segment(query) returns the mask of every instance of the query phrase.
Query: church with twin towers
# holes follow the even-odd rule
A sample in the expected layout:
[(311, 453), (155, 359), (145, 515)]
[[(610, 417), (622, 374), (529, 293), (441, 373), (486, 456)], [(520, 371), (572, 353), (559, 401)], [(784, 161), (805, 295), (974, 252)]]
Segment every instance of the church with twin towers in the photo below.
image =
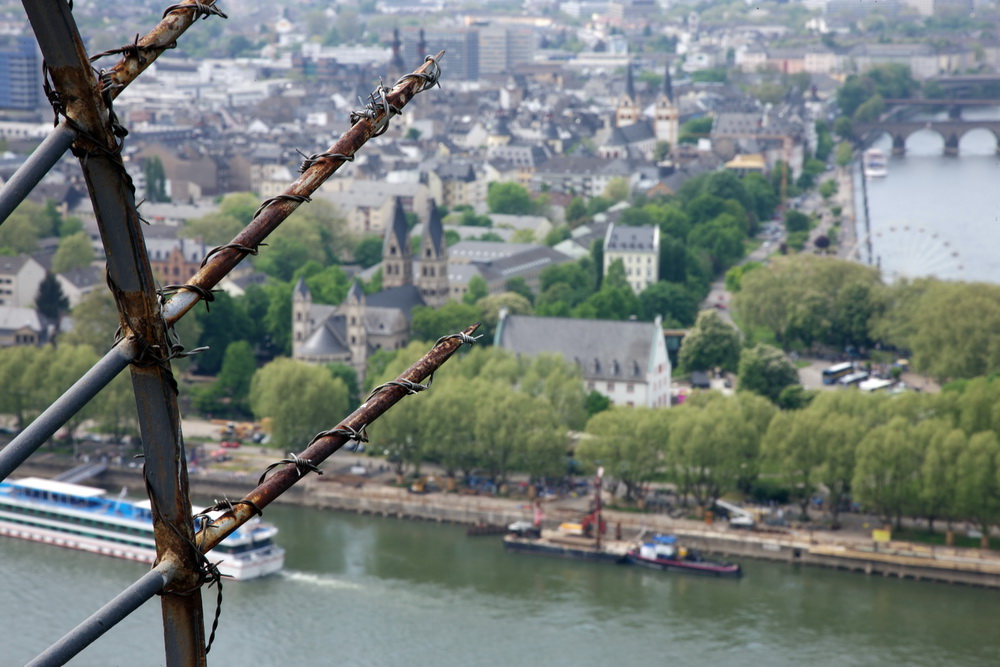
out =
[(353, 283), (343, 303), (336, 305), (314, 303), (308, 287), (301, 277), (294, 287), (292, 301), (292, 354), (295, 359), (315, 364), (342, 363), (356, 369), (359, 379), (363, 379), (368, 356), (380, 349), (400, 349), (409, 343), (411, 312), (415, 306), (439, 307), (449, 299), (448, 255), (441, 218), (432, 200), (427, 221), (422, 228), (417, 256), (412, 255), (409, 231), (402, 203), (397, 197), (391, 225), (386, 230), (382, 253), (382, 290), (373, 294), (365, 294), (358, 282)]
[(624, 93), (618, 99), (608, 128), (597, 141), (599, 155), (609, 159), (626, 158), (653, 159), (658, 142), (667, 142), (671, 148), (676, 147), (679, 134), (679, 108), (673, 90), (669, 62), (666, 66), (663, 81), (653, 100), (641, 100), (636, 90), (632, 64), (628, 63)]

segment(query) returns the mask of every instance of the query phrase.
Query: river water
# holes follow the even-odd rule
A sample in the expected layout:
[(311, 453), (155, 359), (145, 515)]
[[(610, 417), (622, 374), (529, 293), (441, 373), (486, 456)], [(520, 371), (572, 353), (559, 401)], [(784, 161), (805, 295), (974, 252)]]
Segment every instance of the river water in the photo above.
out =
[[(890, 282), (898, 278), (932, 276), (949, 280), (1000, 283), (1000, 158), (996, 153), (996, 141), (987, 130), (974, 130), (961, 139), (959, 156), (943, 156), (943, 138), (930, 131), (920, 131), (909, 137), (905, 156), (889, 156), (888, 177), (867, 180), (868, 200), (871, 220), (873, 256), (883, 270), (883, 277)], [(965, 112), (966, 118), (998, 118), (1000, 113), (997, 109), (972, 109)], [(887, 135), (875, 144), (890, 155), (891, 142)], [(858, 205), (859, 238), (864, 239), (863, 208)], [(856, 175), (856, 193), (860, 195), (860, 178)]]
[[(720, 580), (504, 552), (498, 537), (467, 538), (463, 527), (273, 506), (265, 514), (280, 527), (279, 541), (287, 550), (286, 572), (265, 579), (225, 585), (221, 625), (208, 662), (213, 665), (405, 665), (409, 666), (614, 665), (704, 664), (709, 665), (1000, 665), (997, 621), (1000, 592), (745, 560), (741, 580)], [(0, 665), (22, 665), (143, 573), (143, 565), (5, 538), (0, 540)], [(73, 665), (160, 665), (163, 661), (160, 607), (155, 599), (83, 652)], [(207, 618), (214, 612), (214, 588), (205, 594)]]

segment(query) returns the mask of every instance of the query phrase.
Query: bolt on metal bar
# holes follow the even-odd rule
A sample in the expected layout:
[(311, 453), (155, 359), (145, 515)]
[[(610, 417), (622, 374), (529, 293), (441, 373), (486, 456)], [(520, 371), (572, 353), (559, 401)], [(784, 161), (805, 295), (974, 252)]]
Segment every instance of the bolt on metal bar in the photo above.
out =
[[(174, 47), (177, 39), (197, 20), (201, 12), (198, 6), (211, 7), (217, 6), (215, 0), (186, 0), (167, 12), (154, 29), (131, 45), (122, 48), (123, 58), (113, 67), (102, 75), (101, 82), (107, 89), (112, 98), (116, 98), (122, 91), (164, 51)], [(56, 163), (77, 138), (76, 131), (64, 120), (58, 123), (38, 147), (20, 167), (0, 191), (0, 224), (2, 224)], [(184, 5), (190, 5), (193, 9), (187, 9)]]
[(9, 444), (0, 451), (0, 480), (5, 479), (74, 415), (92, 399), (126, 367), (133, 357), (131, 343), (124, 343), (114, 347), (82, 376), (78, 381), (43, 411), (41, 415), (14, 437)]
[(172, 578), (173, 572), (172, 567), (162, 563), (148, 572), (27, 664), (30, 667), (45, 667), (63, 665), (162, 590)]
[(99, 86), (68, 5), (62, 0), (24, 0), (25, 9), (42, 51), (60, 103), (59, 111), (79, 130), (76, 146), (97, 218), (108, 263), (108, 279), (119, 310), (123, 334), (143, 350), (130, 367), (144, 450), (144, 476), (153, 511), (153, 526), (158, 562), (172, 562), (179, 572), (161, 600), (167, 665), (199, 665), (205, 663), (204, 625), (200, 589), (201, 556), (194, 547), (187, 473), (175, 386), (167, 354), (170, 347), (157, 296), (155, 282), (146, 249), (131, 182), (122, 160), (120, 139), (124, 134)]
[(303, 451), (265, 480), (240, 501), (234, 503), (225, 513), (197, 533), (196, 542), (202, 553), (207, 553), (240, 526), (244, 524), (284, 492), (291, 488), (306, 472), (325, 460), (350, 440), (362, 435), (368, 426), (410, 392), (407, 388), (430, 377), (465, 343), (474, 341), (472, 335), (481, 324), (475, 323), (459, 334), (442, 338), (420, 359), (413, 364), (394, 381), (388, 383), (370, 397), (335, 428), (320, 434)]

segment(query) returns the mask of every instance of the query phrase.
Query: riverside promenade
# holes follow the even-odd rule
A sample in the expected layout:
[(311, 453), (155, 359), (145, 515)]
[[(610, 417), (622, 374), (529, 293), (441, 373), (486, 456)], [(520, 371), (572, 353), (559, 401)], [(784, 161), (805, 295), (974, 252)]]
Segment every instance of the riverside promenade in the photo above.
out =
[[(692, 547), (727, 556), (785, 562), (792, 566), (809, 565), (847, 570), (871, 575), (959, 584), (1000, 589), (1000, 553), (991, 550), (939, 547), (898, 541), (874, 542), (870, 531), (852, 530), (831, 531), (799, 527), (756, 530), (730, 528), (725, 521), (708, 524), (661, 514), (604, 510), (609, 537), (620, 533), (623, 539), (636, 539), (647, 533), (673, 533)], [(327, 462), (328, 473), (321, 476), (310, 474), (277, 500), (281, 504), (413, 520), (503, 526), (516, 520), (531, 520), (534, 510), (531, 500), (456, 493), (414, 493), (387, 482), (391, 474), (383, 473), (375, 479), (340, 473)], [(255, 485), (259, 472), (205, 471), (190, 476), (193, 497), (239, 499)], [(554, 527), (565, 521), (578, 522), (589, 508), (590, 498), (545, 499), (542, 503), (546, 527)], [(140, 469), (114, 466), (89, 482), (116, 492), (122, 488), (143, 489)], [(23, 475), (53, 476), (66, 469), (66, 464), (51, 460), (30, 462), (19, 472)]]

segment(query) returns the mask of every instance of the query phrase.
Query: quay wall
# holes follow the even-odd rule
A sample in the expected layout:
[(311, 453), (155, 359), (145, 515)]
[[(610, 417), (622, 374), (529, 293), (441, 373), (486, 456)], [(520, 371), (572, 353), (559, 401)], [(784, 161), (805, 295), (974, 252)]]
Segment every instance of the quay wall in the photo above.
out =
[[(875, 544), (868, 535), (848, 532), (810, 531), (760, 532), (729, 528), (726, 524), (706, 525), (700, 522), (659, 515), (608, 510), (603, 513), (610, 535), (630, 539), (649, 532), (675, 533), (692, 548), (736, 558), (748, 558), (853, 571), (869, 575), (932, 581), (1000, 589), (1000, 554), (991, 551), (938, 547), (898, 542)], [(530, 501), (446, 493), (418, 494), (396, 487), (357, 480), (345, 483), (310, 474), (278, 499), (277, 503), (406, 519), (474, 525), (487, 524), (503, 526), (517, 520), (531, 520), (534, 511)], [(254, 474), (195, 475), (190, 478), (191, 493), (195, 497), (238, 500), (256, 485), (257, 475)], [(112, 468), (90, 482), (114, 492), (125, 486), (134, 490), (143, 488), (139, 469)], [(560, 507), (561, 501), (543, 503), (546, 525), (554, 526), (563, 521), (580, 521), (582, 499), (575, 500), (576, 507)], [(65, 467), (28, 464), (20, 468), (19, 474), (54, 477)]]

